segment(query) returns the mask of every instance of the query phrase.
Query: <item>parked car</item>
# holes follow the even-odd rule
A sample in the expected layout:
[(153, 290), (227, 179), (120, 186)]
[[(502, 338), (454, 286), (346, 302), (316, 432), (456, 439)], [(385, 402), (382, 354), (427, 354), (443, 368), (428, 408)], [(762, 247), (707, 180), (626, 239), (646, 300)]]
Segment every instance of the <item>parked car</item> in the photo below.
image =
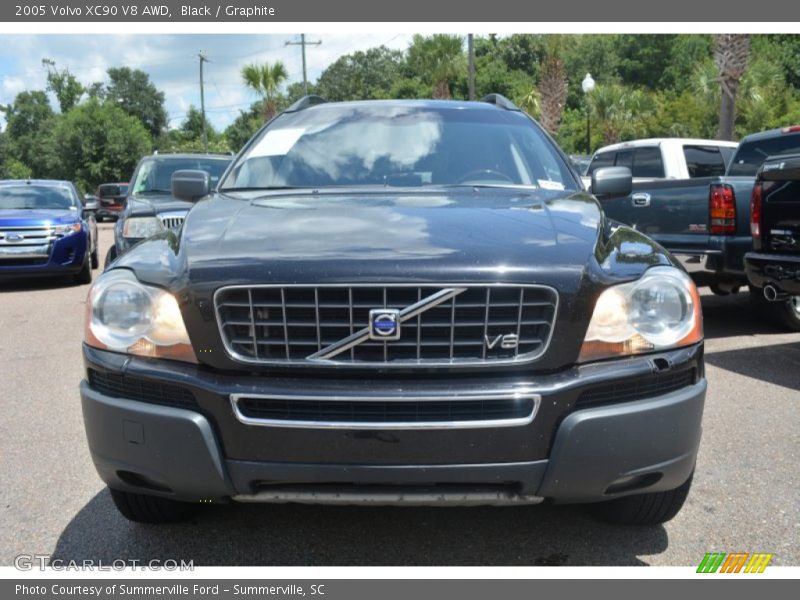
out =
[(114, 220), (117, 220), (123, 208), (128, 191), (129, 183), (105, 183), (97, 187), (96, 196), (99, 204), (96, 217), (99, 222), (103, 222), (106, 218)]
[(624, 142), (600, 148), (593, 156), (585, 173), (588, 178), (595, 169), (612, 166), (624, 166), (630, 169), (635, 180), (673, 179), (692, 179), (724, 175), (738, 146), (736, 142), (714, 140), (683, 138), (651, 138)]
[(748, 279), (753, 289), (760, 292), (766, 301), (776, 304), (775, 313), (786, 326), (795, 331), (800, 331), (800, 153), (767, 158), (758, 172), (751, 199), (751, 229), (753, 237), (754, 250), (745, 255), (745, 262)]
[(155, 154), (141, 159), (134, 172), (127, 200), (114, 229), (114, 243), (107, 253), (105, 263), (106, 267), (119, 255), (143, 239), (164, 231), (178, 229), (192, 204), (173, 198), (170, 188), (172, 175), (175, 171), (190, 169), (202, 170), (209, 173), (212, 189), (233, 158), (228, 155), (182, 154)]
[(1, 180), (0, 185), (0, 277), (73, 275), (78, 284), (91, 283), (92, 269), (98, 266), (96, 222), (93, 214), (97, 206), (89, 203), (84, 205), (74, 185), (66, 181), (44, 180)]
[[(716, 157), (705, 161), (706, 167), (691, 169), (693, 173), (705, 175), (688, 179), (639, 181), (635, 177), (647, 173), (637, 169), (635, 157), (632, 173), (634, 177), (631, 194), (599, 196), (605, 215), (629, 225), (651, 237), (679, 259), (699, 286), (709, 286), (714, 293), (723, 295), (737, 291), (748, 283), (744, 268), (744, 255), (753, 248), (749, 219), (750, 199), (756, 172), (766, 157), (793, 148), (800, 152), (800, 128), (791, 127), (754, 134), (742, 139), (723, 176), (718, 176), (722, 167), (725, 152), (721, 141), (718, 149), (709, 149), (706, 155)], [(687, 164), (700, 164), (701, 149), (695, 147), (685, 155), (696, 157)], [(607, 162), (594, 160), (590, 171)]]
[[(614, 522), (651, 525), (674, 517), (688, 494), (700, 438), (705, 391), (702, 320), (697, 289), (677, 262), (643, 233), (608, 221), (559, 148), (537, 123), (500, 95), (477, 102), (431, 101), (376, 101), (329, 104), (308, 96), (272, 120), (246, 145), (215, 191), (208, 172), (182, 171), (173, 174), (173, 195), (193, 204), (180, 230), (162, 231), (119, 257), (97, 280), (88, 299), (84, 352), (87, 375), (80, 388), (88, 442), (97, 469), (121, 514), (134, 521), (160, 522), (181, 518), (197, 501), (501, 505), (543, 502), (594, 503), (597, 513)], [(597, 193), (624, 193), (625, 175), (615, 167), (594, 172)]]

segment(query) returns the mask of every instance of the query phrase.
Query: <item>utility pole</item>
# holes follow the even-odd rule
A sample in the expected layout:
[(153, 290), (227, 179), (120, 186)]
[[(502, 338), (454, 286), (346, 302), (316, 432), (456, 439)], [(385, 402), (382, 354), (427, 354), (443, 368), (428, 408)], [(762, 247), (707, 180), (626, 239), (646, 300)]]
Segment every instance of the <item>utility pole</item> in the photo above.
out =
[(208, 154), (208, 142), (206, 126), (206, 120), (204, 98), (204, 89), (203, 66), (204, 62), (210, 62), (206, 57), (203, 51), (198, 52), (199, 64), (200, 90), (201, 107), (202, 129), (202, 136), (204, 152)]
[(470, 101), (475, 100), (475, 66), (474, 43), (473, 34), (468, 34), (468, 98)]
[(302, 58), (303, 83), (304, 89), (304, 94), (308, 95), (307, 69), (306, 64), (306, 45), (321, 45), (322, 41), (318, 40), (313, 42), (307, 42), (305, 38), (305, 34), (300, 34), (301, 39), (300, 42), (293, 42), (289, 41), (285, 42), (285, 46), (296, 45), (301, 46)]

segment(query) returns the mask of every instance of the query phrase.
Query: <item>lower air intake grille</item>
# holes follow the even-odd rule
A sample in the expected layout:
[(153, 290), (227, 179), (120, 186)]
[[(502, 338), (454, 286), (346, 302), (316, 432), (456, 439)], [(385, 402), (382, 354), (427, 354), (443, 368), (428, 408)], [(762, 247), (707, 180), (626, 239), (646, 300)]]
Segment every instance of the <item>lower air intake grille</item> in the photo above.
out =
[(91, 369), (88, 372), (88, 381), (91, 388), (110, 396), (141, 401), (161, 405), (192, 409), (199, 408), (192, 392), (178, 386), (153, 382), (137, 378), (102, 372)]
[(234, 399), (238, 419), (250, 424), (292, 425), (312, 427), (339, 425), (346, 428), (349, 424), (378, 427), (404, 424), (421, 426), (439, 424), (464, 424), (515, 422), (529, 420), (534, 414), (536, 402), (533, 398), (514, 398), (471, 400), (362, 400), (348, 401), (281, 399), (238, 397)]
[(669, 393), (693, 385), (696, 381), (696, 370), (692, 368), (672, 373), (658, 373), (629, 380), (623, 380), (591, 387), (582, 392), (576, 403), (576, 407), (596, 406), (645, 399)]

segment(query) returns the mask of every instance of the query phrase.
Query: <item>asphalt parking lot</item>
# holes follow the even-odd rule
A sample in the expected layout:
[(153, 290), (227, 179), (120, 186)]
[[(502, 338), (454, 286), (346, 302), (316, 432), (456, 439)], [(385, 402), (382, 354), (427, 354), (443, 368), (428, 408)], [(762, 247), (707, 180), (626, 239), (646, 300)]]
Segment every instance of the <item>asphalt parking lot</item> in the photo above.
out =
[[(751, 310), (746, 294), (726, 297), (704, 296), (707, 372), (709, 387), (704, 419), (704, 435), (692, 492), (678, 517), (664, 526), (636, 529), (608, 526), (595, 521), (578, 508), (545, 506), (512, 508), (382, 508), (287, 506), (205, 507), (194, 522), (170, 526), (146, 526), (129, 523), (119, 516), (92, 465), (85, 442), (78, 392), (82, 371), (80, 344), (87, 287), (57, 281), (0, 283), (2, 338), (0, 345), (0, 380), (3, 384), (4, 417), (0, 420), (0, 565), (10, 565), (19, 554), (48, 554), (63, 560), (172, 559), (193, 560), (195, 565), (696, 565), (707, 551), (773, 552), (773, 565), (800, 565), (800, 333), (787, 333), (760, 318)], [(110, 223), (100, 226), (101, 264), (112, 236)]]

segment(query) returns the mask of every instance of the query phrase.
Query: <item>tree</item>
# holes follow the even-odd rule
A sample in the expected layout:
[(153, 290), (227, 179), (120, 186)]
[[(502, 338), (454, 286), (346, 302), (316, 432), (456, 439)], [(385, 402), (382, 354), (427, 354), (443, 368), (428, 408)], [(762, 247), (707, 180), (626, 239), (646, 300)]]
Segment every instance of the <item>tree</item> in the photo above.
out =
[(566, 105), (568, 90), (568, 84), (564, 64), (559, 54), (559, 47), (558, 38), (550, 38), (554, 40), (549, 49), (542, 68), (538, 86), (539, 103), (541, 124), (549, 133), (555, 135), (559, 128)]
[(339, 101), (389, 98), (393, 83), (399, 78), (403, 60), (403, 52), (381, 46), (364, 51), (360, 51), (342, 56), (324, 70), (316, 82), (316, 93), (331, 101)]
[(282, 62), (277, 61), (273, 64), (267, 63), (260, 64), (256, 63), (245, 65), (242, 69), (241, 74), (246, 87), (261, 97), (263, 117), (265, 121), (271, 119), (277, 112), (276, 99), (284, 82), (288, 79), (288, 72)]
[(46, 176), (46, 169), (41, 159), (42, 154), (43, 138), (55, 116), (45, 91), (23, 91), (16, 96), (12, 104), (2, 108), (6, 118), (6, 128), (5, 132), (7, 160), (14, 160), (24, 165), (30, 170), (31, 176)]
[(734, 130), (736, 114), (736, 96), (740, 82), (746, 70), (750, 52), (750, 36), (746, 34), (715, 34), (713, 38), (713, 51), (714, 61), (718, 71), (721, 93), (718, 138), (725, 140), (734, 140)]
[(47, 90), (54, 93), (59, 104), (60, 110), (63, 114), (67, 112), (78, 103), (85, 91), (84, 87), (68, 69), (57, 70), (55, 61), (47, 58), (42, 58), (42, 65), (47, 71)]
[(597, 124), (602, 135), (602, 143), (605, 145), (639, 137), (646, 133), (646, 127), (641, 115), (652, 109), (652, 100), (641, 90), (628, 88), (618, 84), (598, 85), (589, 96), (590, 109), (593, 117), (593, 122)]
[(246, 111), (241, 111), (234, 121), (225, 129), (224, 133), (228, 146), (232, 151), (237, 152), (248, 142), (263, 125), (261, 103), (255, 103)]
[(149, 132), (154, 140), (167, 125), (167, 114), (164, 107), (165, 99), (164, 93), (158, 90), (150, 81), (148, 74), (140, 70), (126, 67), (108, 69), (109, 82), (106, 87), (105, 94), (105, 99), (110, 102), (115, 103), (128, 114), (137, 118)]
[(58, 118), (47, 139), (44, 159), (47, 164), (51, 177), (75, 181), (83, 189), (93, 189), (100, 183), (110, 181), (128, 181), (140, 157), (151, 152), (151, 141), (148, 131), (140, 121), (112, 102), (101, 103), (96, 99), (89, 99)]
[(431, 85), (433, 99), (448, 99), (452, 97), (450, 86), (459, 76), (464, 76), (466, 69), (466, 59), (463, 49), (463, 42), (461, 37), (453, 35), (438, 34), (428, 37), (416, 34), (408, 51), (408, 65), (412, 72)]

